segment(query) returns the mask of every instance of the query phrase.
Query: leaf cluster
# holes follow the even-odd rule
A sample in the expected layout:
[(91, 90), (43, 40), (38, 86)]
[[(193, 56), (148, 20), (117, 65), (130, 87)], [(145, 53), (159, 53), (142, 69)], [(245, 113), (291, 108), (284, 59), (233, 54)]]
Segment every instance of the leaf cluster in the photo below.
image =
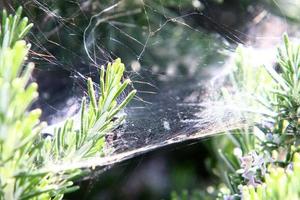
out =
[[(290, 174), (297, 175), (299, 169), (296, 166), (289, 174), (284, 169), (294, 164), (298, 165), (295, 160), (298, 154), (299, 126), (300, 86), (299, 88), (300, 75), (299, 71), (300, 65), (299, 55), (300, 51), (300, 46), (292, 44), (287, 35), (284, 35), (284, 46), (278, 49), (278, 53), (277, 60), (278, 66), (274, 68), (262, 65), (257, 68), (249, 63), (246, 56), (242, 56), (240, 48), (237, 51), (237, 69), (231, 74), (233, 82), (239, 92), (236, 94), (248, 94), (246, 101), (249, 106), (258, 110), (254, 123), (250, 127), (234, 131), (235, 135), (230, 137), (234, 147), (226, 151), (227, 156), (223, 153), (220, 154), (230, 170), (229, 173), (224, 174), (225, 179), (231, 191), (232, 196), (226, 196), (223, 198), (262, 199), (285, 199), (284, 194), (289, 194), (289, 197), (297, 197), (299, 191), (293, 186), (299, 184), (296, 177), (295, 181)], [(240, 150), (239, 155), (232, 156), (235, 150)], [(230, 92), (227, 92), (227, 98), (230, 97)], [(235, 101), (236, 96), (232, 94), (233, 100)], [(253, 139), (247, 140), (250, 135)], [(284, 184), (284, 187), (277, 186)]]
[(122, 81), (125, 67), (119, 59), (106, 67), (102, 66), (100, 78), (101, 82), (101, 95), (96, 94), (92, 80), (88, 78), (88, 96), (89, 102), (83, 97), (79, 126), (75, 126), (76, 122), (72, 119), (67, 120), (62, 127), (58, 128), (53, 136), (44, 138), (41, 134), (41, 129), (47, 125), (40, 122), (41, 109), (28, 110), (38, 95), (37, 84), (29, 81), (34, 67), (33, 63), (25, 64), (31, 46), (22, 40), (33, 24), (28, 24), (28, 19), (21, 17), (22, 8), (19, 8), (15, 15), (7, 15), (6, 11), (2, 11), (2, 17), (0, 37), (0, 148), (0, 199), (62, 199), (65, 193), (75, 191), (78, 187), (73, 185), (73, 181), (84, 175), (91, 170), (74, 168), (57, 172), (49, 170), (48, 165), (57, 165), (61, 163), (82, 161), (87, 158), (102, 157), (105, 144), (104, 136), (124, 120), (124, 116), (115, 120), (117, 115), (130, 101), (135, 96), (136, 90), (131, 91), (123, 101), (118, 98), (128, 86), (130, 79)]

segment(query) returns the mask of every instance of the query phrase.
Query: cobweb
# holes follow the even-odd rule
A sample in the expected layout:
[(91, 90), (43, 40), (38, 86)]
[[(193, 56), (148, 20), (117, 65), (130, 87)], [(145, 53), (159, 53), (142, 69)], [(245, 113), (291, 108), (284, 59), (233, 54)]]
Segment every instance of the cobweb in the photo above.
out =
[[(39, 91), (43, 94), (37, 106), (42, 106), (44, 113), (43, 117), (51, 124), (44, 132), (49, 132), (67, 117), (75, 115), (78, 111), (81, 97), (86, 94), (85, 83), (86, 77), (92, 77), (97, 83), (98, 67), (111, 61), (117, 57), (122, 57), (127, 67), (127, 75), (133, 82), (132, 86), (138, 90), (138, 94), (132, 103), (124, 111), (127, 115), (126, 122), (112, 132), (112, 137), (106, 141), (111, 151), (105, 157), (92, 159), (87, 161), (56, 166), (53, 170), (61, 170), (73, 168), (100, 167), (105, 167), (162, 147), (190, 140), (197, 140), (245, 126), (247, 121), (238, 109), (220, 102), (209, 102), (215, 98), (217, 89), (222, 85), (221, 80), (227, 68), (233, 65), (232, 57), (234, 50), (239, 43), (256, 46), (260, 48), (267, 48), (280, 40), (280, 34), (286, 30), (286, 22), (282, 22), (276, 17), (271, 18), (267, 11), (258, 6), (251, 6), (251, 10), (246, 17), (240, 13), (227, 17), (229, 21), (222, 21), (223, 17), (214, 15), (222, 9), (215, 3), (211, 4), (206, 1), (175, 1), (166, 8), (166, 1), (121, 1), (101, 4), (97, 1), (88, 0), (84, 1), (74, 0), (66, 1), (67, 7), (63, 7), (61, 12), (56, 6), (56, 1), (29, 0), (22, 3), (28, 16), (32, 19), (40, 22), (30, 39), (34, 47), (31, 53), (43, 76), (48, 76), (42, 71), (55, 72), (54, 76), (61, 73), (65, 74), (62, 78), (60, 91)], [(264, 32), (265, 25), (259, 26), (262, 21), (271, 19), (284, 28), (271, 36)], [(49, 80), (44, 88), (51, 87), (53, 80)], [(244, 20), (236, 21), (239, 17)], [(257, 61), (262, 61), (262, 56)]]

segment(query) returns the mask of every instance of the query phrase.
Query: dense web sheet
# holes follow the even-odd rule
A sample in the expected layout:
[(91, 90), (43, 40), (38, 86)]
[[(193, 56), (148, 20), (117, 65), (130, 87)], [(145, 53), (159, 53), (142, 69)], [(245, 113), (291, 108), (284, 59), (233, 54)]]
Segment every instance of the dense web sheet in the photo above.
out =
[[(36, 55), (35, 59), (41, 64), (47, 63), (48, 69), (58, 68), (67, 72), (68, 80), (73, 77), (71, 85), (68, 89), (55, 94), (60, 94), (66, 98), (47, 102), (39, 101), (44, 108), (45, 118), (53, 125), (44, 130), (45, 134), (49, 132), (67, 116), (75, 115), (79, 108), (80, 98), (85, 92), (83, 84), (86, 77), (91, 76), (97, 81), (97, 67), (108, 62), (117, 57), (121, 57), (127, 66), (127, 75), (133, 80), (133, 85), (138, 91), (137, 97), (124, 112), (127, 114), (126, 122), (115, 130), (107, 139), (108, 153), (105, 157), (93, 159), (78, 163), (68, 163), (58, 166), (49, 166), (56, 170), (77, 167), (90, 167), (94, 166), (105, 167), (155, 149), (184, 141), (205, 138), (229, 130), (245, 126), (246, 120), (236, 108), (222, 104), (211, 104), (207, 102), (213, 93), (212, 88), (210, 84), (214, 76), (222, 77), (223, 68), (232, 64), (232, 53), (238, 43), (269, 41), (268, 45), (278, 41), (283, 30), (276, 35), (267, 38), (262, 35), (256, 35), (244, 27), (245, 33), (234, 29), (237, 22), (222, 22), (220, 18), (214, 18), (206, 11), (202, 11), (202, 6), (208, 6), (208, 10), (218, 11), (218, 7), (209, 7), (209, 5), (200, 5), (192, 1), (191, 11), (186, 13), (181, 12), (183, 6), (190, 6), (190, 1), (172, 5), (173, 10), (167, 9), (162, 1), (145, 2), (141, 0), (135, 7), (128, 10), (125, 1), (113, 4), (101, 5), (93, 1), (68, 1), (74, 8), (75, 12), (67, 16), (58, 12), (52, 4), (47, 4), (39, 0), (31, 0), (24, 3), (28, 16), (33, 15), (32, 6), (39, 15), (48, 17), (44, 22), (51, 22), (55, 28), (48, 31), (43, 30), (40, 35), (32, 39), (34, 46), (33, 55), (40, 51), (42, 55)], [(259, 30), (259, 24), (266, 19), (266, 12), (253, 7), (255, 11), (247, 26), (252, 26)], [(64, 34), (75, 39), (74, 43), (81, 44), (81, 51), (72, 51), (75, 45), (67, 46)], [(45, 48), (46, 44), (52, 44), (54, 49), (58, 49), (60, 54), (64, 54), (69, 59), (57, 55)], [(85, 10), (95, 6), (94, 16), (87, 16)], [(77, 27), (78, 22), (86, 24), (84, 31)], [(140, 25), (132, 20), (140, 17)], [(239, 18), (238, 14), (233, 18)], [(42, 30), (43, 26), (37, 29)]]

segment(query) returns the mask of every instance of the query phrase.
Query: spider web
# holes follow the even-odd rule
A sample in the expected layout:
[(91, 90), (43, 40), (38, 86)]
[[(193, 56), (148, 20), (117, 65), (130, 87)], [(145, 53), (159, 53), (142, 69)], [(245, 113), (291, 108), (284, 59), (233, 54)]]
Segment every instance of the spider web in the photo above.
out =
[[(179, 1), (167, 6), (165, 1), (145, 1), (141, 0), (136, 3), (125, 1), (106, 3), (101, 4), (90, 0), (83, 1), (71, 0), (64, 2), (74, 10), (65, 9), (66, 15), (55, 8), (56, 1), (29, 0), (22, 2), (27, 16), (34, 20), (41, 22), (31, 36), (30, 40), (33, 44), (32, 56), (43, 75), (45, 70), (54, 72), (54, 76), (62, 72), (66, 75), (61, 77), (65, 86), (58, 92), (45, 92), (41, 90), (42, 96), (37, 105), (42, 107), (44, 112), (43, 118), (52, 124), (46, 132), (50, 131), (67, 117), (75, 115), (78, 111), (81, 97), (86, 94), (85, 83), (86, 77), (92, 77), (97, 83), (98, 67), (111, 61), (117, 57), (122, 57), (127, 67), (126, 76), (130, 77), (138, 93), (133, 102), (124, 111), (127, 115), (126, 122), (115, 130), (113, 139), (107, 142), (112, 152), (102, 158), (97, 158), (82, 162), (52, 167), (54, 171), (73, 168), (98, 167), (105, 167), (156, 149), (189, 140), (197, 140), (245, 126), (246, 120), (239, 110), (231, 106), (225, 105), (221, 102), (213, 104), (206, 102), (215, 96), (214, 90), (219, 87), (221, 83), (214, 81), (215, 87), (211, 87), (212, 80), (220, 80), (214, 76), (222, 77), (226, 68), (233, 64), (232, 57), (234, 50), (239, 43), (258, 47), (264, 49), (278, 42), (282, 33), (287, 30), (287, 22), (273, 16), (267, 11), (259, 6), (252, 6), (249, 16), (245, 16), (240, 25), (236, 22), (223, 22), (221, 17), (214, 16), (220, 9), (217, 4), (210, 4), (206, 1)], [(282, 29), (272, 35), (264, 30), (273, 19)], [(263, 60), (263, 56), (259, 57), (258, 62)], [(47, 81), (44, 88), (51, 84)], [(231, 16), (230, 20), (240, 16)], [(79, 23), (85, 24), (82, 29)], [(67, 43), (72, 40), (72, 44)]]

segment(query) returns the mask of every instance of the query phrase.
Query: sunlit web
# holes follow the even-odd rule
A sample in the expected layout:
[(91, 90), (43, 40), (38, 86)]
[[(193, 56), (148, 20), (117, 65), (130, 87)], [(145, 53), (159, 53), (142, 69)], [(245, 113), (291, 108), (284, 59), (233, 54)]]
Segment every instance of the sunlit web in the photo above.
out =
[[(111, 145), (114, 150), (111, 156), (73, 165), (87, 167), (91, 165), (105, 166), (163, 146), (188, 140), (196, 139), (216, 134), (228, 129), (237, 128), (244, 123), (239, 114), (234, 114), (229, 107), (217, 105), (208, 109), (203, 102), (210, 98), (209, 83), (212, 77), (220, 74), (238, 44), (255, 45), (266, 42), (273, 43), (280, 40), (279, 35), (268, 36), (261, 32), (255, 33), (251, 31), (251, 27), (259, 27), (260, 23), (270, 15), (264, 8), (251, 6), (252, 11), (250, 16), (245, 17), (244, 24), (225, 24), (213, 14), (218, 9), (217, 5), (212, 6), (205, 1), (199, 4), (195, 1), (178, 3), (167, 6), (165, 1), (147, 1), (140, 0), (129, 8), (125, 0), (105, 5), (89, 0), (85, 1), (71, 0), (67, 1), (67, 7), (57, 8), (57, 1), (28, 0), (22, 2), (27, 16), (39, 24), (29, 38), (33, 46), (31, 55), (41, 71), (46, 69), (50, 71), (60, 70), (66, 73), (71, 83), (64, 91), (55, 94), (63, 97), (49, 103), (49, 99), (57, 97), (49, 95), (40, 101), (44, 108), (45, 118), (52, 123), (60, 122), (67, 116), (74, 115), (78, 110), (81, 97), (86, 94), (85, 83), (86, 77), (93, 77), (97, 83), (98, 67), (118, 57), (122, 57), (127, 67), (126, 75), (132, 79), (133, 85), (138, 91), (137, 97), (125, 111), (127, 115), (126, 123), (115, 130), (116, 138)], [(286, 30), (285, 22), (283, 22), (282, 32)], [(183, 8), (190, 7), (188, 12)]]

